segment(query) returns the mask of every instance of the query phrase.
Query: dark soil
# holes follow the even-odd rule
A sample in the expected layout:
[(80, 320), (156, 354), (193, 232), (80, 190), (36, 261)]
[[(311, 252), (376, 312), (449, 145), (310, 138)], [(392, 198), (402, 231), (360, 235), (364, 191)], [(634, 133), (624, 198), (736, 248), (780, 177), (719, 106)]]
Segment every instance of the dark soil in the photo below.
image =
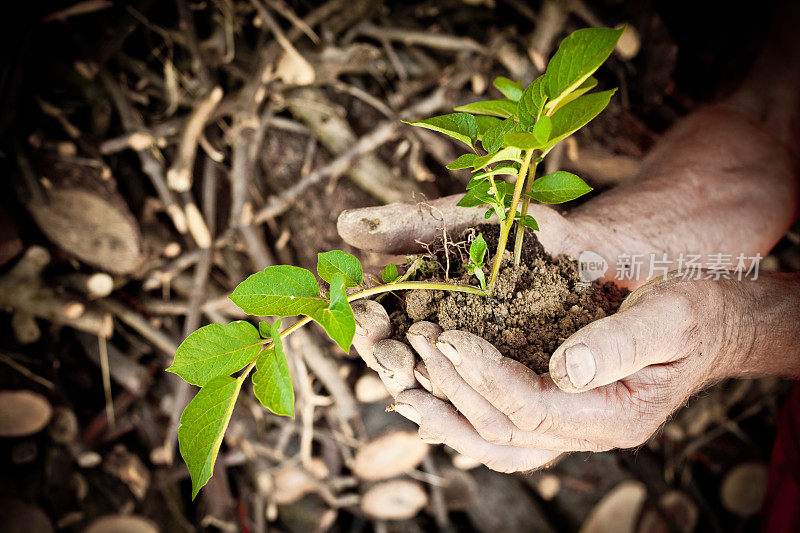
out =
[[(459, 329), (479, 335), (496, 346), (502, 354), (519, 361), (538, 373), (547, 373), (550, 357), (558, 346), (581, 327), (615, 312), (629, 291), (611, 282), (584, 283), (580, 280), (576, 261), (570, 258), (554, 259), (546, 253), (533, 232), (526, 232), (522, 265), (514, 268), (513, 261), (514, 234), (512, 230), (493, 298), (489, 299), (479, 296), (455, 292), (418, 290), (406, 293), (401, 307), (390, 314), (398, 335), (403, 336), (412, 322), (427, 320), (437, 323), (445, 330)], [(496, 225), (483, 225), (462, 235), (458, 244), (449, 247), (451, 282), (476, 284), (477, 280), (466, 273), (462, 263), (467, 257), (464, 251), (477, 232), (481, 232), (489, 245), (486, 263), (490, 263), (490, 255), (497, 245), (499, 229)], [(440, 244), (430, 255), (429, 260), (439, 264), (439, 269), (430, 268), (431, 274), (419, 276), (415, 279), (443, 279), (447, 260)], [(484, 268), (488, 281), (490, 265)]]

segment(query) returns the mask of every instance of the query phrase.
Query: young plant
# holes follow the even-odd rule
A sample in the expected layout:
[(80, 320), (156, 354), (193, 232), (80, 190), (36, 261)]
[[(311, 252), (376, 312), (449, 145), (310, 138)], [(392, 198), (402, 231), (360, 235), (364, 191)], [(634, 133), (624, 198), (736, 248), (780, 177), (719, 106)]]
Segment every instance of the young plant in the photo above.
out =
[[(526, 87), (500, 76), (493, 85), (507, 98), (474, 103), (456, 108), (455, 113), (410, 123), (441, 132), (467, 144), (474, 152), (462, 155), (447, 167), (451, 169), (473, 168), (473, 175), (460, 206), (490, 206), (485, 215), (497, 214), (500, 224), (500, 236), (487, 285), (483, 270), (488, 248), (481, 234), (471, 243), (467, 271), (478, 279), (480, 287), (452, 283), (410, 280), (423, 264), (417, 258), (402, 277), (394, 265), (387, 265), (382, 274), (382, 284), (364, 288), (363, 270), (358, 258), (339, 250), (318, 254), (317, 275), (330, 286), (323, 294), (312, 271), (289, 265), (269, 266), (239, 284), (229, 298), (247, 314), (275, 319), (259, 323), (258, 329), (246, 321), (207, 325), (190, 334), (179, 347), (169, 370), (200, 389), (181, 416), (178, 434), (179, 448), (191, 475), (193, 499), (210, 478), (235, 403), (247, 377), (251, 374), (254, 394), (264, 407), (279, 415), (294, 416), (294, 391), (281, 339), (312, 321), (320, 325), (334, 342), (346, 352), (352, 346), (356, 325), (351, 305), (352, 301), (394, 291), (415, 289), (457, 291), (491, 298), (510, 230), (516, 220), (518, 225), (514, 262), (519, 263), (525, 227), (538, 230), (537, 223), (527, 212), (531, 198), (544, 203), (562, 203), (576, 198), (592, 190), (578, 176), (559, 170), (535, 180), (535, 167), (561, 141), (595, 118), (606, 106), (615, 90), (586, 94), (598, 83), (590, 75), (608, 58), (623, 30), (594, 28), (579, 30), (565, 39), (549, 63), (546, 72)], [(282, 318), (300, 317), (295, 323), (281, 331)]]
[(473, 241), (470, 246), (469, 255), (470, 260), (466, 267), (469, 274), (475, 276), (478, 280), (482, 289), (486, 291), (486, 280), (482, 269), (485, 263), (485, 258), (488, 246), (481, 233)]
[[(496, 214), (500, 224), (500, 238), (494, 256), (487, 292), (491, 295), (497, 278), (509, 234), (515, 221), (518, 225), (514, 249), (514, 263), (519, 266), (525, 228), (538, 229), (538, 223), (527, 213), (531, 199), (544, 203), (555, 204), (573, 200), (592, 190), (580, 177), (565, 171), (557, 171), (535, 179), (536, 167), (557, 144), (588, 123), (606, 107), (616, 89), (593, 93), (588, 92), (598, 84), (592, 75), (612, 52), (624, 29), (587, 28), (575, 32), (563, 40), (544, 73), (524, 89), (521, 84), (502, 77), (496, 79), (493, 84), (506, 98), (472, 103), (455, 108), (457, 112), (413, 122), (409, 124), (441, 132), (466, 144), (472, 151), (461, 156), (447, 166), (450, 170), (472, 168), (474, 174), (467, 186), (467, 193), (458, 205), (471, 206), (489, 205), (486, 217)], [(476, 146), (480, 140), (482, 150)]]

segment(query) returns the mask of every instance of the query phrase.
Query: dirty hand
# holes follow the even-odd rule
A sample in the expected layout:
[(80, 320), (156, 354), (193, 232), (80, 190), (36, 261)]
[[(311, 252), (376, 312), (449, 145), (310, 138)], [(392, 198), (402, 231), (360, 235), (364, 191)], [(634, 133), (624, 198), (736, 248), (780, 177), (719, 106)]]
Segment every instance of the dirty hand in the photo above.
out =
[[(450, 236), (456, 236), (466, 229), (485, 222), (485, 208), (463, 208), (455, 206), (462, 195), (456, 195), (422, 203), (397, 203), (389, 205), (344, 211), (338, 219), (338, 230), (343, 240), (360, 249), (390, 254), (407, 254), (423, 251), (422, 243), (429, 243), (440, 237), (444, 228)], [(386, 372), (396, 373), (394, 369), (386, 370), (381, 364), (396, 365), (408, 363), (402, 356), (389, 349), (390, 342), (383, 343), (383, 359), (379, 362), (373, 353), (375, 344), (390, 337), (391, 328), (387, 314), (381, 305), (372, 301), (363, 300), (352, 303), (357, 325), (354, 346), (370, 368), (379, 372), (390, 391), (394, 394), (416, 384), (412, 368), (404, 375), (399, 369), (395, 379), (387, 379)], [(582, 233), (572, 228), (572, 223), (552, 209), (542, 205), (531, 205), (529, 212), (547, 231), (535, 233), (546, 250), (553, 256), (565, 254), (576, 256), (582, 248), (583, 243), (573, 237)], [(412, 366), (414, 358), (408, 353)]]
[[(416, 358), (409, 347), (403, 343), (390, 339), (391, 327), (388, 315), (382, 306), (375, 301), (363, 300), (352, 303), (357, 323), (356, 334), (353, 344), (368, 366), (377, 372), (394, 397), (402, 393), (410, 395), (426, 406), (420, 408), (430, 419), (442, 424), (440, 428), (454, 448), (499, 470), (508, 470), (512, 464), (524, 469), (534, 468), (556, 457), (559, 452), (534, 450), (521, 454), (516, 449), (507, 446), (489, 445), (457, 414), (451, 405), (428, 393), (433, 391), (424, 362), (416, 363)], [(434, 241), (445, 227), (449, 235), (458, 235), (461, 231), (485, 221), (483, 208), (456, 208), (460, 196), (453, 196), (421, 204), (409, 203), (346, 211), (339, 217), (338, 230), (344, 240), (361, 249), (386, 253), (414, 253), (422, 250), (420, 243)], [(572, 228), (572, 223), (547, 206), (532, 205), (530, 212), (546, 229), (546, 233), (537, 232), (538, 238), (548, 252), (555, 256), (560, 254), (577, 255), (575, 250), (581, 250), (582, 243), (573, 236), (581, 234)], [(419, 422), (419, 417), (410, 413), (404, 404), (398, 404), (397, 411)], [(423, 323), (413, 329), (426, 328), (433, 325)]]
[[(516, 361), (502, 356), (491, 344), (477, 336), (461, 331), (442, 332), (433, 324), (417, 323), (409, 330), (408, 339), (424, 361), (432, 389), (443, 394), (460, 414), (430, 395), (414, 389), (397, 394), (398, 411), (420, 424), (420, 437), (429, 442), (443, 442), (460, 451), (470, 445), (470, 455), (496, 470), (515, 471), (541, 466), (535, 460), (548, 457), (540, 450), (563, 451), (600, 451), (637, 446), (649, 438), (676, 408), (708, 383), (734, 373), (732, 355), (743, 351), (729, 348), (718, 326), (731, 323), (731, 319), (722, 317), (723, 290), (712, 282), (671, 279), (647, 284), (634, 294), (617, 314), (591, 323), (571, 336), (552, 356), (549, 375), (538, 375)], [(505, 448), (508, 461), (498, 462), (489, 457), (489, 449)]]

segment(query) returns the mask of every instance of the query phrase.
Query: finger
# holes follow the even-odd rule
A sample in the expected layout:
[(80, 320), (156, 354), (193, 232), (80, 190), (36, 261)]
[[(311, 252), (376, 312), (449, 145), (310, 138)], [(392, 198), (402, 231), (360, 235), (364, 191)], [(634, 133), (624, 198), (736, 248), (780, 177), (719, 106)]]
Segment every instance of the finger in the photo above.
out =
[(568, 392), (580, 392), (610, 384), (633, 374), (650, 365), (674, 362), (680, 357), (674, 354), (689, 354), (692, 326), (692, 314), (687, 297), (672, 293), (662, 294), (656, 290), (637, 299), (623, 311), (590, 324), (573, 334), (556, 350), (550, 361), (550, 373), (552, 378), (561, 389)]
[(356, 331), (353, 341), (353, 346), (369, 367), (376, 371), (380, 368), (377, 364), (373, 355), (374, 344), (389, 337), (391, 333), (391, 324), (387, 313), (383, 306), (373, 300), (358, 300), (352, 303), (352, 308), (356, 324)]
[[(430, 376), (431, 382), (439, 387), (448, 399), (468, 420), (482, 438), (493, 444), (566, 451), (580, 451), (585, 450), (598, 451), (599, 446), (582, 439), (562, 437), (545, 433), (537, 433), (522, 430), (503, 412), (461, 377), (449, 359), (423, 335), (416, 335), (412, 325), (407, 335), (413, 347), (424, 360)], [(517, 376), (511, 376), (510, 382), (503, 384), (506, 389), (517, 385)], [(525, 390), (529, 395), (531, 390), (535, 393), (537, 388)], [(440, 337), (453, 332), (445, 332)]]
[(463, 454), (479, 461), (494, 470), (507, 473), (532, 470), (543, 466), (557, 458), (560, 452), (498, 445), (490, 443), (481, 438), (465, 418), (459, 414), (453, 406), (420, 389), (412, 389), (398, 394), (396, 408), (399, 413), (420, 425), (419, 435), (422, 440), (429, 443), (443, 443)]
[(340, 214), (337, 224), (338, 232), (344, 241), (360, 249), (392, 254), (411, 253), (422, 251), (422, 247), (418, 242), (429, 243), (440, 236), (444, 227), (451, 234), (458, 234), (468, 228), (485, 221), (483, 208), (464, 208), (455, 206), (463, 195), (455, 195), (423, 203), (402, 202), (381, 206), (347, 210)]
[(426, 390), (438, 398), (447, 400), (446, 396), (438, 386), (432, 383), (426, 366), (424, 362), (421, 361), (416, 363), (414, 370), (414, 375), (418, 383)]
[(374, 344), (373, 353), (377, 367), (376, 371), (393, 397), (404, 390), (417, 387), (418, 383), (415, 377), (414, 370), (416, 358), (410, 348), (402, 342), (392, 339), (384, 339)]
[[(601, 451), (615, 446), (614, 436), (619, 432), (625, 432), (630, 421), (620, 415), (621, 394), (626, 393), (615, 386), (591, 391), (578, 395), (566, 393), (558, 388), (548, 376), (540, 376), (516, 361), (501, 355), (494, 346), (478, 336), (460, 331), (447, 331), (439, 336), (436, 347), (452, 364), (459, 377), (470, 387), (510, 420), (513, 425), (521, 430), (515, 437), (527, 439), (538, 446), (554, 449)], [(542, 439), (546, 436), (559, 438), (550, 440), (538, 440), (525, 433), (537, 434)], [(446, 391), (452, 402), (453, 393)], [(427, 363), (432, 376), (432, 364)]]

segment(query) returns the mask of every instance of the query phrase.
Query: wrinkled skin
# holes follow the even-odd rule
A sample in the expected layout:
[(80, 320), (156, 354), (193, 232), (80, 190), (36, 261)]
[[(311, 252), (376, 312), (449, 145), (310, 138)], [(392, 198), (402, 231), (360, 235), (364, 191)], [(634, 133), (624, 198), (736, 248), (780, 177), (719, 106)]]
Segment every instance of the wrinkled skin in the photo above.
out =
[[(433, 323), (414, 323), (406, 338), (423, 362), (418, 364), (410, 346), (388, 338), (392, 329), (385, 309), (370, 300), (353, 305), (358, 326), (354, 346), (370, 367), (377, 371), (396, 401), (396, 411), (419, 425), (419, 437), (429, 443), (443, 443), (499, 472), (524, 471), (541, 467), (565, 452), (633, 447), (645, 442), (676, 409), (709, 383), (728, 377), (762, 375), (800, 377), (800, 276), (761, 273), (757, 280), (686, 280), (675, 277), (653, 280), (616, 280), (635, 289), (618, 313), (592, 323), (575, 333), (552, 355), (549, 374), (537, 375), (516, 361), (503, 357), (492, 345), (477, 336), (461, 331), (443, 331)], [(668, 253), (672, 259), (680, 252), (766, 254), (789, 227), (798, 209), (797, 132), (787, 123), (797, 115), (797, 91), (764, 92), (751, 80), (727, 102), (689, 115), (662, 139), (643, 162), (640, 174), (634, 181), (600, 195), (565, 216), (543, 205), (531, 205), (531, 212), (543, 230), (536, 235), (550, 254), (576, 256), (583, 250), (594, 250), (609, 260), (608, 278), (615, 279), (614, 259), (620, 253)], [(455, 208), (456, 197), (431, 202), (435, 210), (400, 204), (344, 212), (339, 219), (339, 232), (347, 242), (363, 249), (391, 253), (411, 253), (441, 233), (443, 219), (451, 235), (483, 221), (482, 209)], [(787, 111), (783, 114), (765, 113), (763, 99), (780, 100)]]

